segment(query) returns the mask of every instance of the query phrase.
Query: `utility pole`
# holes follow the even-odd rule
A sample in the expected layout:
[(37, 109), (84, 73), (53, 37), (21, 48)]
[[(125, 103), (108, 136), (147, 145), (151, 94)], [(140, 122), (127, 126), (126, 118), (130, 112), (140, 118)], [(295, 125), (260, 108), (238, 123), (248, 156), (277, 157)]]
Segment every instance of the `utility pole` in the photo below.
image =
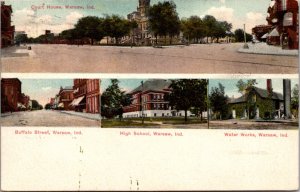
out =
[(144, 86), (143, 81), (141, 81), (142, 90), (141, 93), (141, 102), (142, 116), (142, 124), (144, 124), (144, 112), (143, 99), (143, 92), (144, 88), (143, 84)]
[(245, 32), (246, 28), (245, 30), (245, 23), (244, 26), (244, 47), (243, 48), (245, 49), (249, 49), (249, 47), (247, 43), (246, 34), (246, 30)]
[(209, 130), (210, 127), (210, 106), (209, 91), (209, 80), (207, 80), (208, 84), (207, 82), (207, 124)]

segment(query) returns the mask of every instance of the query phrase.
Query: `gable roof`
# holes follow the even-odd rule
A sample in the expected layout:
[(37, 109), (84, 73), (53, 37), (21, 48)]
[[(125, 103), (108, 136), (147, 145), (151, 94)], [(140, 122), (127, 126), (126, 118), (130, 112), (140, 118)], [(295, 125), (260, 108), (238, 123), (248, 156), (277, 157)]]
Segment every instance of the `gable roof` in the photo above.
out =
[[(251, 87), (250, 89), (254, 90), (260, 97), (265, 98), (269, 98), (269, 93), (266, 89), (262, 89), (257, 87)], [(238, 98), (229, 100), (229, 103), (239, 103), (246, 102), (247, 98), (246, 100), (246, 95), (244, 95)], [(274, 91), (271, 98), (274, 100), (278, 100), (283, 101), (283, 95), (279, 93), (275, 92)]]
[(139, 86), (130, 92), (129, 94), (135, 94), (133, 93), (144, 91), (142, 92), (149, 91), (164, 91), (169, 88), (170, 84), (171, 86), (171, 81), (167, 80), (159, 79), (152, 79), (144, 82), (143, 87), (142, 86), (142, 85)]

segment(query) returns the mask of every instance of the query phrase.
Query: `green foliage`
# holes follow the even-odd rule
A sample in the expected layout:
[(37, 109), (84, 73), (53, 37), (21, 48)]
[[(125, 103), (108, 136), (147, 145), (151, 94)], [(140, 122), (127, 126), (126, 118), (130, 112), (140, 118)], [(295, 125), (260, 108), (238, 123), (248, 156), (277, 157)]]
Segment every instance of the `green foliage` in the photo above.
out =
[[(242, 29), (237, 29), (234, 31), (234, 35), (236, 42), (244, 42), (244, 30)], [(246, 42), (248, 42), (252, 40), (252, 35), (247, 33), (246, 34)]]
[(129, 35), (130, 31), (138, 26), (137, 25), (137, 24), (138, 23), (129, 21), (117, 15), (114, 15), (110, 16), (106, 16), (104, 20), (103, 18), (103, 24), (100, 28), (103, 30), (106, 35), (116, 39), (115, 40), (116, 44), (120, 43), (119, 42), (119, 38), (120, 38), (126, 35)]
[(101, 108), (101, 112), (102, 116), (103, 116), (110, 119), (111, 118), (115, 118), (113, 117), (119, 116), (120, 120), (122, 117), (123, 111), (123, 107), (131, 104), (131, 99), (127, 94), (126, 96), (125, 92), (120, 90), (118, 83), (120, 82), (116, 79), (112, 79), (111, 82), (111, 84), (105, 91), (101, 96), (101, 104), (102, 102)]
[(47, 103), (44, 108), (47, 110), (51, 109), (51, 104), (49, 103)]
[(189, 41), (193, 39), (195, 40), (193, 41), (198, 43), (199, 39), (204, 37), (205, 33), (205, 27), (203, 22), (200, 17), (196, 16), (192, 16), (187, 19), (182, 19), (181, 24), (181, 29), (183, 32), (183, 36), (189, 40)]
[(219, 87), (216, 87), (212, 88), (212, 89), (209, 96), (211, 109), (215, 112), (218, 117), (216, 118), (222, 119), (226, 119), (227, 117), (228, 107), (228, 103), (227, 105), (228, 98), (225, 94), (225, 87), (220, 83), (219, 82)]
[(158, 3), (150, 7), (149, 12), (149, 26), (155, 37), (160, 36), (165, 36), (165, 38), (168, 34), (171, 38), (172, 37), (179, 34), (180, 30), (180, 22), (177, 11), (176, 10), (176, 6), (174, 2), (172, 1), (165, 1), (162, 3), (163, 2), (158, 2)]
[(33, 100), (31, 101), (32, 103), (32, 110), (38, 110), (43, 109), (43, 106), (39, 104), (37, 100)]
[(27, 43), (29, 39), (28, 40), (27, 34), (19, 34), (15, 36), (15, 40), (17, 44), (22, 43)]
[(102, 24), (103, 20), (95, 16), (89, 16), (79, 19), (79, 20), (75, 26), (75, 31), (78, 32), (79, 36), (84, 37), (90, 38), (91, 40), (91, 44), (92, 46), (94, 44), (94, 40), (100, 41), (105, 35), (105, 34), (100, 26)]
[(250, 79), (245, 82), (241, 79), (237, 82), (237, 84), (236, 85), (238, 89), (238, 92), (242, 94), (244, 94), (244, 93), (248, 88), (253, 87), (256, 83), (257, 85), (256, 79)]
[(170, 86), (171, 90), (172, 90), (171, 93), (165, 96), (165, 100), (169, 101), (169, 105), (173, 107), (177, 110), (184, 110), (185, 112), (185, 121), (187, 121), (187, 111), (193, 108), (197, 108), (200, 114), (207, 109), (207, 86), (208, 82), (207, 80), (189, 79), (183, 79), (179, 80), (172, 80), (172, 82)]

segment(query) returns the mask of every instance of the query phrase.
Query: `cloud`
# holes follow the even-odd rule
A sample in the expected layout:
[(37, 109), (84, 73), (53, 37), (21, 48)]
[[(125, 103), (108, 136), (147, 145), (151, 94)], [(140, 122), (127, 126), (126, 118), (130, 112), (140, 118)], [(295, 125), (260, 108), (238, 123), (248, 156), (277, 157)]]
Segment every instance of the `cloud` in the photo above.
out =
[(43, 92), (44, 91), (48, 91), (52, 89), (52, 87), (42, 87)]
[(266, 19), (263, 13), (255, 12), (249, 12), (247, 13), (246, 14), (246, 31), (251, 32), (252, 28), (256, 26), (257, 25), (266, 24)]
[(83, 17), (83, 14), (76, 12), (71, 12), (70, 14), (66, 16), (66, 21), (65, 23), (69, 25), (69, 24), (73, 25), (76, 24), (79, 19)]
[(64, 30), (68, 29), (73, 28), (76, 23), (79, 19), (80, 18), (84, 15), (78, 12), (71, 12), (64, 18), (57, 17), (50, 15), (44, 15), (36, 17), (34, 15), (34, 11), (30, 9), (26, 8), (25, 8), (21, 10), (16, 10), (13, 19), (14, 24), (16, 27), (16, 31), (24, 31), (31, 37), (37, 37), (37, 36), (45, 33), (45, 30), (50, 30), (54, 33), (59, 33)]
[(231, 8), (224, 6), (220, 6), (222, 7), (211, 7), (211, 8), (207, 10), (207, 14), (210, 15), (214, 16), (217, 20), (224, 21), (232, 22), (233, 20), (234, 10)]

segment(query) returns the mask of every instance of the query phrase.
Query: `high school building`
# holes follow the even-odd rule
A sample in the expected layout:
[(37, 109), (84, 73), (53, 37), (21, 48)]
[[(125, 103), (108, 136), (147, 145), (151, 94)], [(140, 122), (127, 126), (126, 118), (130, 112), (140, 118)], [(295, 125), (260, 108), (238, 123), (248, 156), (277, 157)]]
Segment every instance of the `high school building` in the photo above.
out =
[[(123, 108), (124, 112), (123, 117), (125, 118), (146, 117), (164, 117), (181, 116), (185, 116), (184, 111), (180, 111), (174, 110), (169, 106), (169, 102), (165, 100), (165, 95), (171, 92), (170, 87), (171, 81), (167, 80), (156, 79), (154, 80), (146, 80), (143, 84), (139, 86), (129, 93), (132, 99), (132, 104)], [(188, 116), (192, 115), (188, 110)]]

